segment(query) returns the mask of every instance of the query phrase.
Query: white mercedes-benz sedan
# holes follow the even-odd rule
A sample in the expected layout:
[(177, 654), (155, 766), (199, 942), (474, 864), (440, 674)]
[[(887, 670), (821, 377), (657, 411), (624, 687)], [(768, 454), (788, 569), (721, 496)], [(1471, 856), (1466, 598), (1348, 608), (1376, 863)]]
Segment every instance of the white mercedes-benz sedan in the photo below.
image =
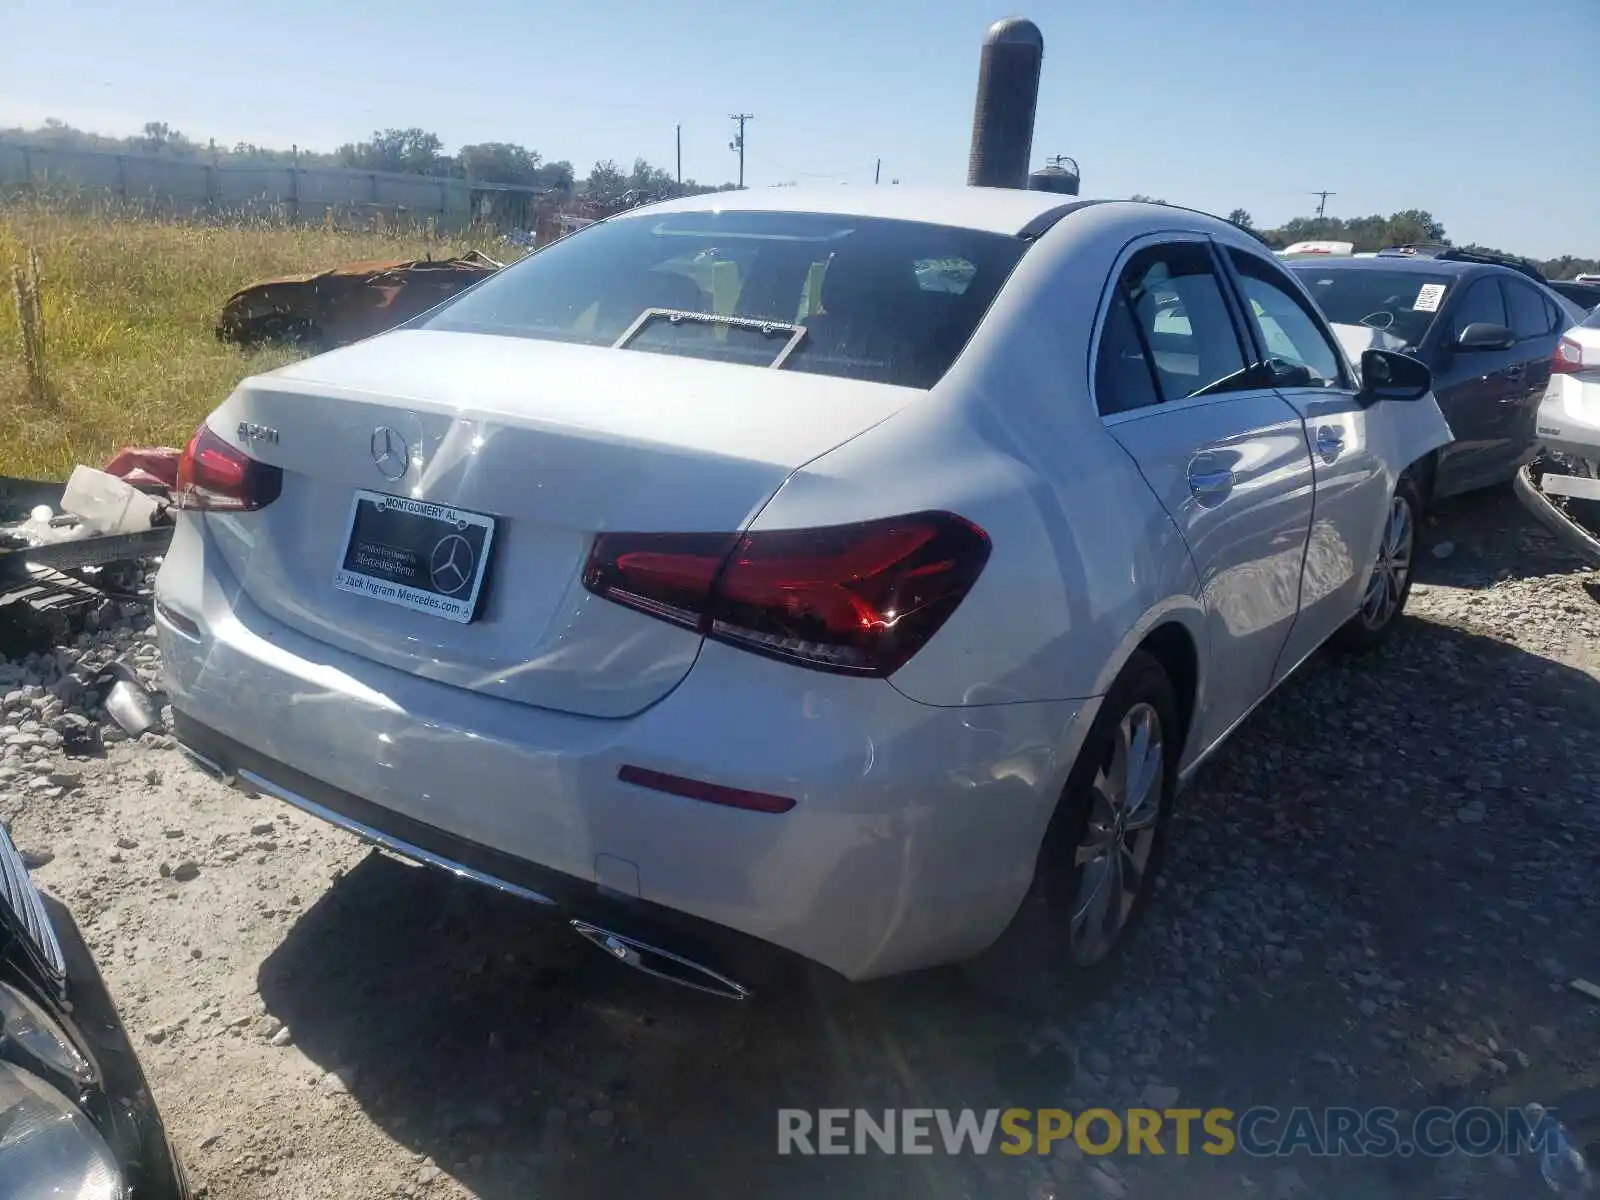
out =
[(752, 990), (738, 962), (774, 949), (857, 980), (978, 957), (1026, 927), (1051, 943), (1025, 959), (1083, 969), (1107, 960), (1150, 892), (1175, 794), (1205, 756), (1323, 642), (1370, 648), (1393, 630), (1410, 586), (1418, 504), (1406, 467), (1450, 439), (1421, 363), (1376, 349), (1353, 365), (1304, 289), (1262, 244), (1223, 220), (1173, 207), (994, 188), (727, 192), (640, 208), (573, 233), (392, 332), (244, 381), (195, 433), (181, 461), (178, 529), (158, 580), (158, 621), (177, 738), (201, 766), (419, 860), (542, 903), (623, 962), (733, 996)]

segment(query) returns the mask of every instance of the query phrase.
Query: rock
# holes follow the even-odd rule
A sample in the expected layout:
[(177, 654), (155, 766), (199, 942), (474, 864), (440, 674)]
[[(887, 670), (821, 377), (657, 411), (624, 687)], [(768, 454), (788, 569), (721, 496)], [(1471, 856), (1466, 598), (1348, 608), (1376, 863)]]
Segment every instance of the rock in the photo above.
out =
[(1180, 1095), (1180, 1089), (1174, 1086), (1153, 1083), (1143, 1088), (1142, 1099), (1148, 1107), (1161, 1111), (1171, 1108), (1177, 1103)]
[(330, 1071), (321, 1077), (320, 1084), (321, 1090), (330, 1094), (346, 1094), (355, 1081), (357, 1074), (356, 1067), (348, 1066), (335, 1071)]
[[(163, 836), (169, 839), (179, 839), (185, 837), (185, 831), (181, 828), (172, 827), (174, 828), (164, 828), (162, 831)], [(153, 780), (149, 780), (147, 775), (147, 781), (154, 783), (159, 783), (159, 772), (154, 772), (158, 777)]]
[(1480, 824), (1486, 819), (1487, 811), (1485, 803), (1480, 800), (1474, 800), (1458, 809), (1456, 813), (1456, 819), (1463, 824)]
[(1532, 1035), (1541, 1043), (1546, 1046), (1554, 1045), (1558, 1039), (1558, 1034), (1551, 1028), (1540, 1025), (1531, 1026)]
[(190, 951), (190, 957), (194, 960), (202, 959), (203, 953), (200, 947), (192, 947)]
[(116, 844), (119, 849), (126, 850), (132, 850), (137, 848), (139, 844), (138, 840), (125, 835), (118, 838)]
[(602, 1128), (610, 1127), (614, 1123), (615, 1115), (611, 1109), (605, 1108), (598, 1108), (591, 1111), (588, 1116), (590, 1124)]
[(262, 1036), (269, 1039), (276, 1035), (284, 1026), (282, 1020), (274, 1016), (268, 1015), (261, 1020), (260, 1027), (260, 1032)]
[(158, 872), (162, 878), (169, 878), (172, 874), (172, 868), (170, 864), (166, 862), (159, 863)]
[(52, 850), (46, 847), (35, 849), (20, 850), (20, 854), (24, 867), (33, 870), (47, 865), (54, 860), (55, 856)]
[(197, 878), (200, 873), (200, 866), (192, 860), (185, 860), (171, 869), (171, 878), (178, 882), (186, 882)]
[(257, 822), (250, 827), (250, 834), (253, 836), (264, 836), (273, 834), (275, 831), (275, 826), (273, 822), (269, 820), (267, 821)]
[(1126, 1182), (1109, 1174), (1100, 1168), (1100, 1163), (1094, 1168), (1089, 1170), (1085, 1177), (1092, 1192), (1098, 1196), (1105, 1197), (1109, 1200), (1122, 1200), (1129, 1195)]
[(68, 768), (57, 768), (48, 775), (49, 782), (56, 786), (69, 790), (76, 788), (81, 783), (82, 777), (81, 772)]
[(269, 1039), (270, 1044), (275, 1047), (285, 1047), (291, 1045), (294, 1038), (291, 1031), (286, 1025), (276, 1031)]
[(152, 1044), (158, 1045), (163, 1043), (167, 1038), (169, 1031), (166, 1026), (158, 1025), (147, 1029), (144, 1035), (146, 1041)]
[(1567, 978), (1568, 973), (1565, 965), (1552, 956), (1545, 956), (1539, 959), (1538, 966), (1542, 973), (1552, 980), (1563, 981)]
[(1291, 1168), (1279, 1168), (1272, 1173), (1272, 1200), (1297, 1200), (1297, 1198), (1309, 1196), (1310, 1189), (1298, 1172)]
[(418, 1183), (424, 1186), (431, 1186), (441, 1178), (443, 1172), (430, 1160), (425, 1162), (417, 1171), (416, 1179)]
[(1432, 554), (1436, 559), (1443, 560), (1449, 558), (1453, 553), (1455, 549), (1455, 545), (1453, 541), (1445, 540), (1435, 544), (1432, 548)]
[(208, 1149), (222, 1140), (224, 1134), (222, 1130), (214, 1130), (203, 1137), (198, 1146), (202, 1149)]

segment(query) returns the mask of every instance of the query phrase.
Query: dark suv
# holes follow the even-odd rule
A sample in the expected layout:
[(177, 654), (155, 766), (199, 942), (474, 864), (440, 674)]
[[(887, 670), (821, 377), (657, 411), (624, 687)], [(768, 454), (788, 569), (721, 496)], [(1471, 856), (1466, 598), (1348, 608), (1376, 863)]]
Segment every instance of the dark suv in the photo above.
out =
[(1298, 260), (1289, 263), (1333, 324), (1375, 329), (1374, 346), (1414, 355), (1432, 368), (1437, 400), (1456, 440), (1436, 453), (1426, 478), (1418, 480), (1427, 501), (1509, 481), (1537, 451), (1536, 412), (1551, 375), (1551, 361), (1562, 332), (1583, 319), (1581, 311), (1524, 271), (1486, 262), (1383, 253), (1375, 257)]

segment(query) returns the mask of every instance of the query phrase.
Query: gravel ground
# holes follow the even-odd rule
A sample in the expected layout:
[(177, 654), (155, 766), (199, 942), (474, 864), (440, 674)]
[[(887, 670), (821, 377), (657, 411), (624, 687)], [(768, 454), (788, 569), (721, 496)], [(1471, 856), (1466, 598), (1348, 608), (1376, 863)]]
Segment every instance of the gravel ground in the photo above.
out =
[(777, 1107), (1208, 1106), (1551, 1104), (1600, 1080), (1600, 1007), (1566, 985), (1576, 975), (1600, 981), (1600, 754), (1600, 577), (1567, 561), (1506, 493), (1457, 503), (1435, 519), (1405, 629), (1378, 657), (1354, 662), (1319, 657), (1252, 718), (1182, 800), (1163, 890), (1116, 978), (1046, 1015), (997, 1009), (943, 971), (854, 989), (817, 982), (761, 1004), (735, 1007), (629, 973), (525, 906), (365, 851), (352, 839), (270, 801), (232, 793), (195, 772), (161, 734), (69, 759), (60, 746), (94, 739), (82, 683), (114, 648), (153, 670), (156, 656), (143, 629), (106, 629), (52, 658), (0, 666), (5, 715), (0, 812), (36, 863), (36, 880), (72, 906), (136, 1037), (175, 1140), (212, 1198), (523, 1197), (908, 1195), (1003, 1197), (1520, 1197), (1542, 1189), (1527, 1158), (1242, 1158), (1115, 1156), (780, 1158), (775, 1154)]

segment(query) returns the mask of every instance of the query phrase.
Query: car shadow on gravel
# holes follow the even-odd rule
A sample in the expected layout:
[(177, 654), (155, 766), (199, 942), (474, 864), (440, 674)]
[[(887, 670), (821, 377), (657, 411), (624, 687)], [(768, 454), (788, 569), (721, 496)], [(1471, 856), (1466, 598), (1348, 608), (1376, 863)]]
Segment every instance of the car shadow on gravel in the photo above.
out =
[(943, 971), (853, 987), (836, 980), (801, 976), (792, 992), (742, 1004), (695, 993), (622, 968), (537, 907), (374, 853), (345, 875), (301, 918), (259, 971), (259, 991), (270, 1012), (286, 1021), (300, 1050), (328, 1074), (310, 1088), (348, 1093), (391, 1136), (441, 1169), (484, 1198), (616, 1196), (646, 1186), (653, 1195), (807, 1196), (844, 1189), (853, 1194), (963, 1195), (982, 1179), (981, 1167), (941, 1160), (936, 1185), (924, 1159), (855, 1159), (780, 1157), (776, 1152), (779, 1108), (1056, 1105), (1073, 1065), (1063, 1045), (972, 994)]
[[(1600, 1063), (1593, 1009), (1564, 985), (1573, 974), (1600, 979), (1600, 951), (1592, 939), (1599, 858), (1600, 684), (1593, 675), (1421, 614), (1378, 654), (1356, 660), (1322, 654), (1263, 707), (1205, 769), (1178, 809), (1165, 885), (1113, 989), (1046, 1013), (1000, 1009), (937, 972), (857, 987), (814, 978), (747, 1005), (707, 997), (625, 970), (537, 907), (374, 853), (333, 884), (259, 969), (259, 995), (323, 1075), (307, 1086), (309, 1105), (353, 1103), (418, 1160), (413, 1188), (421, 1196), (441, 1170), (486, 1200), (652, 1196), (865, 1196), (1240, 1195), (1242, 1173), (1272, 1194), (1286, 1186), (1271, 1164), (1167, 1157), (1086, 1188), (1082, 1157), (779, 1157), (778, 1109), (1134, 1105), (1158, 1086), (1197, 1106), (1555, 1102)], [(1423, 557), (1420, 576), (1464, 588), (1570, 570), (1503, 496), (1462, 500), (1434, 515), (1424, 546), (1453, 540), (1451, 555)], [(1469, 1194), (1430, 1163), (1347, 1159), (1295, 1164), (1316, 1197)], [(1502, 1172), (1474, 1196), (1529, 1194), (1530, 1177)]]

